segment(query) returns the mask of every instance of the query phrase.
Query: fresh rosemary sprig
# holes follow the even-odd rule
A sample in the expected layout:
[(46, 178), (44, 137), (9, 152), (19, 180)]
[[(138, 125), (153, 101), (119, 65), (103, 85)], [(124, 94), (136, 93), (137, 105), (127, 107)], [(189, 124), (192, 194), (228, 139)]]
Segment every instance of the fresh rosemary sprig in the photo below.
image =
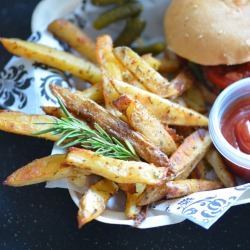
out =
[(72, 146), (79, 145), (83, 148), (93, 150), (97, 153), (114, 158), (125, 160), (139, 160), (139, 157), (136, 153), (132, 145), (127, 141), (125, 141), (127, 148), (119, 141), (115, 138), (110, 136), (97, 124), (94, 125), (95, 129), (92, 129), (87, 125), (80, 120), (72, 116), (68, 111), (60, 99), (58, 97), (58, 102), (65, 116), (59, 119), (54, 117), (55, 121), (51, 122), (37, 123), (38, 124), (50, 124), (55, 125), (50, 128), (33, 133), (35, 135), (39, 135), (51, 132), (55, 135), (60, 133), (61, 137), (55, 144), (63, 148), (67, 148)]

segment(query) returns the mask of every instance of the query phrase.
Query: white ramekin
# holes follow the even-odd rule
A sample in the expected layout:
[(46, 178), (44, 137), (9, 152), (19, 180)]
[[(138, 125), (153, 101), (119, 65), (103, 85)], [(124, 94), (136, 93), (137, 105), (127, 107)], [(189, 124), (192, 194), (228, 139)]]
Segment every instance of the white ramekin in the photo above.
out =
[(245, 78), (234, 83), (229, 86), (220, 93), (217, 98), (211, 109), (209, 116), (209, 130), (211, 138), (214, 144), (217, 149), (227, 161), (229, 164), (229, 166), (234, 173), (243, 179), (250, 181), (250, 155), (242, 152), (234, 148), (224, 137), (221, 131), (221, 120), (223, 116), (230, 106), (235, 102), (241, 98), (248, 96), (250, 96), (250, 78)]

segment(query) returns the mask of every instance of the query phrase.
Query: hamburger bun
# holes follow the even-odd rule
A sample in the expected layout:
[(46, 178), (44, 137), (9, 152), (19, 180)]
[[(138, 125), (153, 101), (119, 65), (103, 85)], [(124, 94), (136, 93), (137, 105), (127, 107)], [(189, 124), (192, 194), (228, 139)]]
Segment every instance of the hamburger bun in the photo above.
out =
[(164, 26), (166, 42), (169, 49), (178, 55), (189, 60), (202, 65), (216, 65), (223, 64), (230, 65), (239, 64), (250, 61), (250, 0), (173, 0), (165, 14), (164, 21)]

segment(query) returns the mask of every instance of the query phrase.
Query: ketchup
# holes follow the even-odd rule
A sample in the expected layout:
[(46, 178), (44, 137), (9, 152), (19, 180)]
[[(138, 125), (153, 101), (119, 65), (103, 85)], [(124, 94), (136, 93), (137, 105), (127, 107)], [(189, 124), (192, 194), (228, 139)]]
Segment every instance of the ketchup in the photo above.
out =
[(232, 106), (229, 107), (222, 118), (221, 129), (223, 135), (228, 142), (234, 147), (244, 153), (249, 154), (250, 154), (250, 96), (246, 96), (248, 97), (243, 97), (239, 100), (235, 102)]

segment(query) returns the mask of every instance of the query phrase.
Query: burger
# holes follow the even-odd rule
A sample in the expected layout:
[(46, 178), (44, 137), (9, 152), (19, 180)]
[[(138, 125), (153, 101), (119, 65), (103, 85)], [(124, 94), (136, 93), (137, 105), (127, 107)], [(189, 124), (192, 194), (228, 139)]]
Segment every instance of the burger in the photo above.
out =
[(243, 78), (250, 77), (250, 0), (173, 0), (170, 4), (165, 14), (164, 21), (164, 26), (166, 42), (168, 49), (194, 66), (200, 69), (210, 89), (212, 88), (214, 92), (218, 92), (232, 83)]

